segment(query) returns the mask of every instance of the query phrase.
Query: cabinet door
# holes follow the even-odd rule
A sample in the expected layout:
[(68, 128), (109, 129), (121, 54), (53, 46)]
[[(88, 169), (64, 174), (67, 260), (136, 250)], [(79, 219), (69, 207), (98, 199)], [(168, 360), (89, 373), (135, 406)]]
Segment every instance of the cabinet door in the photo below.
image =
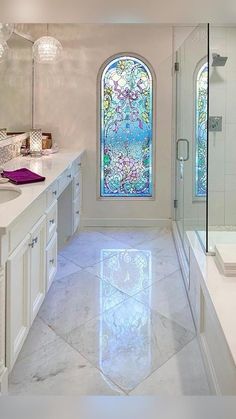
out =
[(46, 272), (45, 267), (46, 263), (45, 259), (46, 251), (46, 216), (43, 216), (35, 226), (30, 234), (30, 299), (30, 318), (32, 323), (43, 301), (45, 295), (46, 281)]
[(80, 201), (80, 196), (78, 196), (78, 198), (74, 201), (73, 202), (73, 215), (72, 213), (73, 221), (73, 235), (76, 232), (79, 227), (80, 223), (80, 211), (81, 206)]
[(6, 296), (5, 287), (5, 271), (4, 269), (0, 267), (0, 377), (5, 365), (5, 294)]
[(57, 271), (57, 232), (56, 234), (55, 232), (53, 237), (47, 246), (46, 253), (46, 279), (47, 277), (46, 284), (46, 290), (48, 291), (52, 283)]
[(29, 258), (30, 254), (29, 247), (29, 241), (30, 237), (28, 234), (25, 239), (15, 250), (9, 258), (7, 262), (7, 310), (6, 339), (6, 344), (7, 348), (6, 353), (6, 359), (7, 367), (11, 370), (18, 355), (21, 349), (30, 327), (29, 299), (30, 289), (30, 271)]

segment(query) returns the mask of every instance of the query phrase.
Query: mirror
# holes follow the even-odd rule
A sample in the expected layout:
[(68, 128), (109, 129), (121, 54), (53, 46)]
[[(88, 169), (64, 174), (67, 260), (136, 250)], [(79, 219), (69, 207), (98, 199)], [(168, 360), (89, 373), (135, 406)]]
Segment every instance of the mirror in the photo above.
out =
[(32, 127), (33, 111), (33, 72), (32, 49), (33, 42), (14, 32), (11, 37), (7, 42), (9, 48), (7, 58), (0, 62), (0, 130), (6, 128), (7, 130), (7, 138), (17, 133), (29, 131)]

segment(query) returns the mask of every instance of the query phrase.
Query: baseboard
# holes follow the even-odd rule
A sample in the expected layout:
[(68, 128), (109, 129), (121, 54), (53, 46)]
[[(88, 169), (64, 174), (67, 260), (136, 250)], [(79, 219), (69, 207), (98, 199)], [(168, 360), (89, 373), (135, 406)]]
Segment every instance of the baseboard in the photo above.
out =
[(197, 335), (197, 336), (203, 358), (205, 368), (207, 376), (210, 389), (213, 395), (222, 396), (215, 372), (214, 367), (212, 363), (207, 344), (203, 335)]
[(83, 218), (82, 221), (82, 226), (85, 227), (170, 227), (171, 225), (171, 220), (169, 219), (144, 219), (127, 218), (123, 219), (113, 218), (104, 219), (98, 218)]

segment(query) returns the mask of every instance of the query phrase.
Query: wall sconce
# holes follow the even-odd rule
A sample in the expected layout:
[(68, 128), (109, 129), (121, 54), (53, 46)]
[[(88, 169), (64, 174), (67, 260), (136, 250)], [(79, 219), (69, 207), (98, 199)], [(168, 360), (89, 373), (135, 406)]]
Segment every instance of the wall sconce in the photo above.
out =
[(42, 155), (42, 130), (40, 129), (35, 129), (30, 131), (30, 153), (32, 156), (39, 157)]
[(7, 129), (5, 128), (0, 128), (0, 141), (3, 140), (5, 140), (7, 137)]

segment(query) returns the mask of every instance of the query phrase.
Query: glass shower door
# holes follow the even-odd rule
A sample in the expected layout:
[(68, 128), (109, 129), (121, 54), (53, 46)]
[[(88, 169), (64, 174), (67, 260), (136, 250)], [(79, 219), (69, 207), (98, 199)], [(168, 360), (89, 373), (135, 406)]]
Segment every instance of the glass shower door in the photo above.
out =
[(201, 118), (199, 118), (200, 111), (203, 107), (204, 94), (203, 90), (199, 94), (199, 71), (203, 66), (208, 64), (208, 39), (207, 24), (202, 24), (195, 28), (176, 52), (176, 127), (176, 188), (175, 213), (176, 221), (187, 259), (189, 256), (189, 248), (187, 236), (188, 232), (195, 231), (204, 238), (206, 235), (206, 193), (198, 193), (197, 185), (199, 180), (199, 176), (206, 177), (206, 171), (207, 135), (203, 135), (207, 130), (207, 113), (201, 112)]

